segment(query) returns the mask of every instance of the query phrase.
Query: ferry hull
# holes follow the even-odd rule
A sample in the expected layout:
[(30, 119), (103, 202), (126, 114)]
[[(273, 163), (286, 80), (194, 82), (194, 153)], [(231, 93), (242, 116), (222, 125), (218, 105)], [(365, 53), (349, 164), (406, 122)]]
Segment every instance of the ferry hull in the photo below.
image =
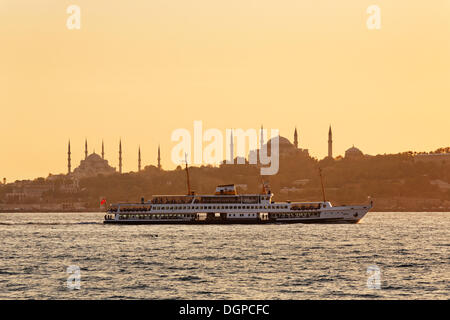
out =
[(263, 220), (207, 220), (177, 221), (168, 221), (146, 220), (104, 220), (104, 224), (136, 225), (217, 225), (244, 224), (248, 225), (269, 224), (354, 224), (358, 223), (360, 219), (329, 218), (328, 218), (319, 218), (315, 219), (291, 219), (279, 220), (275, 219)]
[[(260, 199), (254, 203), (245, 203), (245, 196), (241, 199), (235, 195), (230, 198), (219, 198), (220, 202), (216, 203), (209, 200), (195, 202), (192, 198), (191, 202), (175, 201), (163, 204), (150, 202), (137, 204), (120, 204), (112, 208), (105, 216), (104, 224), (122, 224), (127, 225), (150, 224), (160, 224), (207, 225), (246, 224), (292, 224), (296, 223), (311, 224), (354, 224), (359, 222), (373, 206), (373, 204), (368, 205), (332, 206), (330, 202), (298, 202), (294, 203), (288, 202), (271, 202), (269, 197), (265, 195), (260, 195)], [(252, 194), (248, 200), (255, 200)]]

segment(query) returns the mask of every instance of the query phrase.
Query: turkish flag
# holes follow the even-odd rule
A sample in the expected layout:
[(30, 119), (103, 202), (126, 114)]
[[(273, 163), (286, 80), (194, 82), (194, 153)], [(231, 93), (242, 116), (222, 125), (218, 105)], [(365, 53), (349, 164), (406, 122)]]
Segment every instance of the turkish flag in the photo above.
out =
[(102, 199), (100, 203), (100, 205), (102, 205), (106, 203), (106, 199)]

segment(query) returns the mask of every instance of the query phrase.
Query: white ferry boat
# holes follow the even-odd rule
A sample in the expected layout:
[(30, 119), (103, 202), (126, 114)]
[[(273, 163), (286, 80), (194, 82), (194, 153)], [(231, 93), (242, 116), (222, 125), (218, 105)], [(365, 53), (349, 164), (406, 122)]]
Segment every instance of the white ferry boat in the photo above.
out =
[(372, 202), (367, 205), (333, 206), (329, 201), (311, 202), (276, 202), (272, 200), (273, 194), (264, 187), (262, 194), (238, 194), (234, 184), (217, 186), (215, 195), (197, 195), (189, 190), (188, 195), (162, 195), (154, 196), (148, 202), (141, 198), (141, 203), (119, 203), (110, 205), (104, 218), (104, 223), (111, 224), (254, 224), (277, 223), (358, 223), (372, 207)]

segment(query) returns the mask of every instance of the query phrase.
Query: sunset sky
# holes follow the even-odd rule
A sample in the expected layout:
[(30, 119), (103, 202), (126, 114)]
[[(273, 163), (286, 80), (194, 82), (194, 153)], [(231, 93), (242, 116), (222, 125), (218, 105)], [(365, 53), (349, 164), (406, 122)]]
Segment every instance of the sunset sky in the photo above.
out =
[[(300, 147), (309, 149), (311, 155), (320, 158), (326, 156), (328, 126), (332, 124), (335, 157), (354, 145), (367, 154), (394, 153), (405, 151), (428, 151), (450, 145), (450, 0), (307, 0), (135, 0), (131, 1), (91, 0), (1, 0), (0, 5), (0, 133), (0, 177), (10, 181), (67, 172), (67, 140), (72, 139), (72, 169), (78, 165), (84, 154), (84, 138), (89, 140), (89, 150), (99, 152), (104, 138), (106, 157), (112, 166), (118, 167), (118, 140), (122, 137), (124, 171), (137, 170), (137, 148), (141, 146), (144, 165), (156, 163), (157, 147), (160, 142), (163, 168), (169, 169), (175, 166), (170, 160), (171, 149), (176, 143), (170, 141), (172, 130), (185, 128), (193, 132), (193, 120), (202, 120), (204, 129), (249, 128), (275, 128), (292, 141), (294, 126), (298, 129)], [(66, 9), (71, 3), (81, 7), (81, 30), (68, 30)], [(374, 3), (381, 7), (381, 30), (368, 30), (366, 8)]]

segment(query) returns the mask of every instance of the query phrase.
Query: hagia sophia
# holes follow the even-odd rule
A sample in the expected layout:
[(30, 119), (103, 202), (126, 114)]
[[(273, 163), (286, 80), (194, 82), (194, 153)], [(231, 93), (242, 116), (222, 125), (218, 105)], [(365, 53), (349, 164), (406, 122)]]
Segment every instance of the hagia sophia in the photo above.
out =
[[(116, 173), (122, 173), (122, 143), (119, 139), (119, 159), (119, 166), (118, 170), (114, 167), (110, 166), (108, 162), (105, 158), (104, 145), (103, 140), (101, 154), (94, 153), (88, 154), (88, 143), (86, 138), (85, 142), (84, 159), (80, 161), (80, 165), (72, 171), (71, 160), (71, 150), (70, 139), (68, 143), (67, 174), (70, 176), (77, 178), (82, 178), (95, 176), (98, 174), (108, 175)], [(299, 148), (299, 144), (297, 128), (294, 129), (293, 144), (285, 137), (279, 136), (279, 149), (280, 159), (291, 157), (297, 155), (301, 155), (309, 157), (309, 150), (305, 149)], [(363, 152), (355, 147), (353, 146), (345, 151), (345, 159), (352, 159), (359, 158), (364, 156)], [(328, 133), (328, 154), (327, 158), (333, 159), (333, 149), (332, 130), (330, 125)], [(139, 173), (141, 170), (141, 151), (139, 146), (138, 151), (138, 160), (137, 167)], [(161, 169), (160, 145), (158, 147), (157, 168)], [(272, 139), (270, 139), (266, 144), (269, 155), (270, 154)], [(264, 145), (263, 129), (261, 126), (261, 133), (260, 140)], [(258, 155), (259, 149), (257, 150), (251, 150), (249, 153), (249, 159), (252, 155), (252, 152), (256, 152)], [(235, 149), (232, 141), (230, 146), (231, 150)], [(232, 158), (234, 159), (233, 152), (231, 151)]]

